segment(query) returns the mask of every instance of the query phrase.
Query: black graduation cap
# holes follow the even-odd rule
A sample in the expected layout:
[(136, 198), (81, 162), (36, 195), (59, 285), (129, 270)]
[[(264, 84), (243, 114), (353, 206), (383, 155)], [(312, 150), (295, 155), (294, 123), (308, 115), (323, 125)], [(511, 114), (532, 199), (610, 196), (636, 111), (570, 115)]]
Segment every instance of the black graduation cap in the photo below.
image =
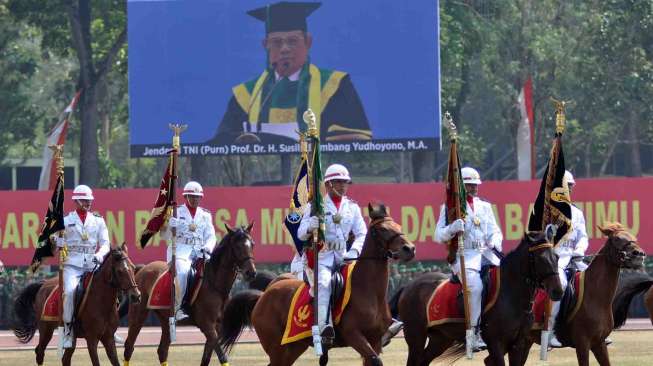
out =
[(318, 2), (292, 2), (282, 1), (259, 8), (248, 11), (247, 14), (261, 21), (265, 22), (266, 26), (266, 34), (273, 32), (293, 31), (296, 30), (306, 31), (307, 27), (306, 18), (314, 11), (322, 5)]

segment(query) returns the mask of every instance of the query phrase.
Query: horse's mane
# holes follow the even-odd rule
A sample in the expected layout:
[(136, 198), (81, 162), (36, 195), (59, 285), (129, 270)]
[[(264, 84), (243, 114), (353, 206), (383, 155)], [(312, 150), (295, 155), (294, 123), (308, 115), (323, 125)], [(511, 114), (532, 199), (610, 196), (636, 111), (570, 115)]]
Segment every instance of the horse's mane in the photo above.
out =
[(529, 239), (528, 234), (525, 234), (522, 238), (518, 246), (516, 247), (512, 250), (501, 260), (502, 264), (505, 263), (508, 265), (512, 264), (512, 262), (517, 261), (521, 252), (529, 247)]

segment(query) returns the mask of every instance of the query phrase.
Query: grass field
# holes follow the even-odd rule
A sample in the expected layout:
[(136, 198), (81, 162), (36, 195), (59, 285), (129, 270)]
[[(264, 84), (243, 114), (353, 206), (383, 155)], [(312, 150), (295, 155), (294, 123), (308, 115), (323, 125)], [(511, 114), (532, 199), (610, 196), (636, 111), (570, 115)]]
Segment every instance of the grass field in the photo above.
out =
[[(614, 333), (610, 336), (614, 342), (609, 348), (612, 364), (622, 366), (641, 366), (653, 364), (653, 333), (644, 331), (623, 331)], [(244, 365), (249, 366), (267, 365), (267, 358), (259, 344), (248, 343), (237, 345), (232, 352), (230, 362), (232, 366)], [(199, 364), (202, 350), (201, 346), (173, 346), (170, 351), (169, 364), (173, 366), (179, 365), (188, 366)], [(527, 365), (577, 365), (575, 353), (572, 349), (558, 349), (550, 353), (548, 362), (539, 361), (538, 354), (539, 348), (533, 347)], [(405, 365), (407, 348), (403, 338), (396, 338), (384, 351), (382, 358), (384, 365)], [(28, 351), (0, 351), (0, 365), (17, 366), (34, 365), (34, 351)], [(337, 349), (330, 352), (330, 365), (340, 366), (361, 364), (359, 356), (351, 349)], [(141, 347), (135, 350), (130, 366), (158, 365), (155, 347)], [(75, 354), (72, 365), (89, 365), (90, 361), (86, 349), (78, 349)], [(317, 359), (309, 349), (299, 360), (295, 365), (317, 365)], [(459, 365), (481, 365), (486, 353), (477, 353), (473, 361), (462, 360), (455, 364)], [(56, 350), (48, 350), (45, 365), (57, 365)], [(103, 350), (100, 350), (102, 365), (109, 365)], [(217, 359), (214, 355), (211, 365), (218, 365)], [(597, 365), (592, 355), (592, 365)], [(122, 353), (121, 347), (118, 354)]]

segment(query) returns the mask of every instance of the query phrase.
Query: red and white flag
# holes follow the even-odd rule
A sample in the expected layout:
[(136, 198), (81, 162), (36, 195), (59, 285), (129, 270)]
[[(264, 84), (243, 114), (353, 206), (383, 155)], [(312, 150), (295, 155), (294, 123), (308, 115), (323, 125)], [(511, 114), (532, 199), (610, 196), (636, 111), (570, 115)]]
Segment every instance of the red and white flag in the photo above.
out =
[(517, 139), (516, 143), (517, 149), (517, 159), (518, 165), (517, 174), (518, 180), (529, 180), (534, 179), (535, 169), (534, 138), (534, 125), (533, 110), (532, 87), (532, 80), (529, 76), (520, 92), (518, 99), (518, 104), (520, 112), (520, 119), (517, 130)]
[(79, 98), (81, 91), (78, 91), (70, 103), (61, 114), (58, 122), (49, 133), (47, 137), (43, 152), (41, 175), (40, 176), (38, 190), (51, 190), (55, 188), (57, 174), (55, 165), (56, 163), (53, 159), (53, 151), (47, 146), (54, 145), (61, 145), (65, 143), (66, 135), (70, 116), (74, 110)]

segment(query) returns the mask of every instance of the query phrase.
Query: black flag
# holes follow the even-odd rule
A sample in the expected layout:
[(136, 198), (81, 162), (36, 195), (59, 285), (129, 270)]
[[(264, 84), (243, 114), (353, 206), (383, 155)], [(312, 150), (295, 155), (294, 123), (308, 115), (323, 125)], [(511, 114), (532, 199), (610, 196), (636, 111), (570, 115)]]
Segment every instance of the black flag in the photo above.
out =
[(572, 231), (571, 224), (571, 205), (569, 192), (567, 184), (564, 180), (565, 168), (565, 164), (562, 146), (561, 133), (557, 133), (554, 139), (550, 156), (545, 173), (542, 180), (539, 192), (529, 219), (528, 228), (529, 231), (545, 231), (550, 223), (555, 230), (553, 243), (556, 244), (568, 234)]
[(34, 272), (38, 269), (40, 265), (45, 258), (54, 256), (53, 246), (49, 239), (53, 235), (65, 229), (64, 222), (64, 187), (63, 174), (58, 174), (56, 183), (48, 208), (38, 239), (38, 245), (33, 256), (30, 266), (30, 270)]

